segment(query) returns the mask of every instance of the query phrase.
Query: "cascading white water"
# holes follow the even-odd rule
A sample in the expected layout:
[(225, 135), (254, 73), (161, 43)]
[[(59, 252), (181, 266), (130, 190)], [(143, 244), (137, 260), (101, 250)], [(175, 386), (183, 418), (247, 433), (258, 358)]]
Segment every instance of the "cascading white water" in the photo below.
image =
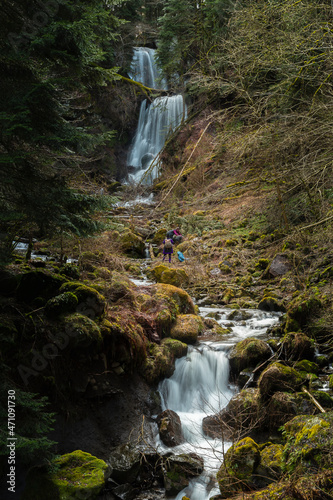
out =
[(217, 439), (212, 439), (204, 435), (202, 429), (202, 421), (204, 417), (217, 413), (226, 406), (237, 390), (229, 385), (229, 364), (227, 353), (231, 346), (246, 337), (264, 335), (268, 328), (279, 320), (279, 314), (253, 310), (247, 310), (242, 318), (242, 310), (239, 318), (229, 320), (230, 311), (220, 308), (200, 308), (200, 314), (204, 316), (214, 313), (219, 315), (218, 322), (225, 327), (230, 327), (232, 331), (229, 337), (221, 342), (208, 342), (202, 343), (197, 347), (189, 347), (187, 356), (176, 361), (175, 370), (172, 376), (159, 384), (159, 391), (161, 395), (162, 409), (171, 409), (179, 415), (182, 426), (182, 433), (186, 443), (173, 448), (167, 448), (157, 436), (157, 445), (164, 452), (171, 451), (176, 454), (193, 452), (199, 454), (204, 460), (205, 471), (200, 477), (192, 480), (189, 485), (176, 496), (174, 500), (181, 500), (185, 494), (192, 500), (208, 500), (211, 496), (219, 494), (215, 476), (223, 460), (223, 456), (231, 444)]
[(167, 90), (167, 83), (155, 61), (156, 50), (148, 47), (134, 47), (134, 51), (129, 77), (138, 82), (142, 83), (148, 87), (155, 89), (162, 89)]
[[(144, 175), (164, 145), (168, 134), (180, 125), (182, 119), (186, 117), (186, 107), (183, 102), (183, 97), (180, 95), (166, 96), (156, 98), (151, 104), (145, 99), (141, 105), (138, 126), (128, 155), (127, 166), (132, 167), (136, 170), (128, 176), (129, 182), (136, 184), (140, 182), (147, 184), (151, 184), (158, 174), (159, 167), (158, 163), (149, 171), (149, 175)], [(134, 49), (134, 54), (130, 73), (130, 77), (144, 84), (153, 88), (166, 89), (167, 85), (160, 72), (155, 62), (155, 50), (144, 47), (138, 47)]]

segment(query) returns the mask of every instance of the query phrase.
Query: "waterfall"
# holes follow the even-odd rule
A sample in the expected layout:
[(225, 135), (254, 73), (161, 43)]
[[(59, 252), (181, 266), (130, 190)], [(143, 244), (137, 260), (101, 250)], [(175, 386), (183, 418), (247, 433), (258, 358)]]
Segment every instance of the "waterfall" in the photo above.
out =
[[(136, 184), (140, 182), (147, 184), (151, 184), (158, 174), (159, 166), (158, 161), (148, 175), (144, 175), (164, 145), (168, 134), (180, 125), (183, 117), (184, 110), (183, 97), (180, 95), (166, 96), (156, 98), (151, 104), (145, 99), (141, 105), (138, 126), (128, 155), (127, 166), (134, 168), (134, 172), (128, 175), (128, 181)], [(130, 77), (144, 84), (153, 88), (158, 88), (167, 89), (166, 83), (161, 74), (155, 62), (155, 50), (144, 47), (138, 47), (134, 49), (134, 54), (131, 66)]]

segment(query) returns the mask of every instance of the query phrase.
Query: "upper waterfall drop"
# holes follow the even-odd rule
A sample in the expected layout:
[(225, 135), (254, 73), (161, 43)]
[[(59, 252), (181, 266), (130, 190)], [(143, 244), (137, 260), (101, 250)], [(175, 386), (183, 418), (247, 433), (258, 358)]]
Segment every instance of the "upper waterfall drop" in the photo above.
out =
[(156, 50), (146, 47), (134, 47), (134, 52), (129, 74), (130, 78), (141, 83), (146, 86), (151, 88), (158, 89), (167, 90), (167, 83), (155, 61)]
[[(157, 97), (151, 104), (145, 99), (141, 104), (139, 120), (136, 132), (129, 151), (127, 161), (127, 166), (134, 168), (134, 172), (128, 175), (128, 181), (135, 184), (140, 183), (151, 184), (158, 174), (159, 167), (159, 163), (155, 162), (154, 167), (148, 170), (163, 147), (168, 135), (179, 126), (183, 118), (186, 118), (186, 107), (184, 104), (182, 95)], [(147, 47), (135, 47), (129, 76), (133, 79), (153, 88), (167, 89), (167, 85), (165, 80), (155, 61), (155, 50)]]

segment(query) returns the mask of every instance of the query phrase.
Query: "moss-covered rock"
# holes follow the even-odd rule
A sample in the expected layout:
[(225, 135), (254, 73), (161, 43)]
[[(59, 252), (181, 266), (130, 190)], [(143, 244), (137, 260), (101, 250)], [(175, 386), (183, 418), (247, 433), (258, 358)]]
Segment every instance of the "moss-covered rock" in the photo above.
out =
[(201, 474), (204, 466), (202, 458), (193, 453), (185, 454), (173, 455), (167, 458), (164, 464), (165, 469), (164, 478), (164, 485), (168, 496), (174, 496), (187, 486), (188, 486), (190, 479)]
[(279, 362), (275, 362), (263, 371), (258, 380), (258, 385), (261, 397), (265, 400), (271, 397), (274, 393), (279, 391), (294, 392), (298, 390), (305, 381), (301, 374), (294, 369)]
[(152, 243), (158, 245), (162, 244), (162, 243), (166, 236), (167, 230), (167, 228), (166, 227), (162, 227), (155, 233), (153, 239), (152, 238)]
[(197, 340), (198, 337), (204, 328), (203, 320), (200, 316), (189, 314), (183, 314), (178, 316), (177, 316), (175, 324), (172, 327), (170, 333), (171, 338), (178, 340), (187, 344), (194, 344)]
[(157, 298), (161, 298), (166, 297), (170, 299), (175, 303), (177, 307), (178, 313), (183, 314), (195, 314), (195, 307), (193, 302), (191, 298), (188, 293), (181, 289), (172, 285), (164, 284), (156, 284)]
[(158, 283), (162, 283), (169, 284), (174, 286), (179, 287), (189, 282), (189, 277), (184, 269), (172, 268), (168, 267), (163, 264), (160, 264), (150, 269), (147, 274), (153, 279), (157, 281)]
[(205, 417), (202, 422), (203, 433), (210, 437), (223, 439), (229, 441), (233, 441), (243, 432), (247, 429), (252, 431), (257, 428), (261, 428), (265, 413), (265, 409), (260, 407), (259, 395), (259, 391), (253, 388), (249, 388), (241, 391), (234, 396), (223, 410), (217, 414)]
[(303, 359), (312, 360), (314, 356), (315, 352), (315, 348), (314, 341), (302, 332), (289, 332), (283, 337), (281, 341), (283, 345), (283, 350), (287, 359), (294, 361), (302, 360)]
[(102, 344), (102, 335), (100, 329), (94, 321), (88, 317), (79, 313), (75, 313), (65, 316), (60, 324), (61, 331), (69, 337), (69, 347), (72, 349), (86, 350), (88, 347), (92, 351), (98, 351)]
[(310, 415), (317, 411), (316, 410), (315, 406), (309, 396), (303, 392), (292, 393), (282, 392), (279, 391), (274, 393), (267, 404), (264, 425), (269, 431), (274, 432), (284, 424), (299, 414), (305, 414)]
[(301, 372), (317, 374), (320, 372), (319, 367), (316, 363), (312, 362), (307, 359), (303, 359), (295, 363), (294, 367), (297, 371)]
[(78, 300), (78, 304), (76, 310), (78, 312), (93, 319), (101, 316), (104, 312), (106, 304), (106, 300), (104, 296), (99, 293), (98, 291), (91, 287), (84, 285), (79, 282), (69, 282), (62, 285), (59, 291), (63, 293), (68, 292), (72, 292), (76, 296)]
[(155, 384), (164, 378), (173, 375), (175, 359), (186, 355), (187, 351), (187, 344), (181, 342), (170, 338), (166, 338), (162, 340), (160, 345), (153, 343), (149, 343), (147, 350), (147, 356), (142, 367), (141, 372), (146, 381), (151, 384)]
[(78, 300), (76, 296), (71, 292), (65, 292), (52, 298), (46, 303), (45, 309), (45, 313), (50, 317), (54, 317), (71, 312), (75, 310), (78, 304)]
[(18, 299), (24, 302), (31, 303), (36, 297), (42, 297), (46, 301), (58, 293), (61, 287), (67, 280), (64, 276), (56, 275), (44, 270), (37, 269), (26, 273), (20, 276), (19, 284), (16, 292)]
[(260, 452), (260, 463), (255, 471), (255, 475), (254, 479), (256, 486), (263, 487), (279, 479), (282, 475), (283, 471), (282, 472), (283, 462), (282, 458), (284, 447), (280, 444), (270, 444), (264, 447)]
[(292, 473), (296, 467), (302, 466), (304, 468), (314, 467), (321, 470), (328, 468), (332, 468), (333, 462), (333, 457), (331, 451), (331, 446), (333, 435), (333, 412), (329, 413), (311, 416), (299, 415), (284, 425), (285, 433), (287, 440), (284, 456), (284, 464), (288, 473)]
[(240, 372), (246, 368), (255, 368), (257, 364), (261, 363), (268, 359), (271, 355), (271, 351), (269, 346), (262, 340), (250, 337), (238, 343), (232, 348), (229, 354), (229, 358), (231, 373), (235, 376), (239, 375)]
[(106, 482), (111, 472), (109, 466), (103, 461), (81, 450), (77, 450), (61, 456), (53, 461), (52, 465), (56, 472), (42, 473), (33, 468), (29, 475), (22, 500), (76, 500), (81, 499), (92, 500), (98, 497)]
[(279, 312), (280, 311), (285, 312), (285, 308), (283, 304), (278, 301), (275, 297), (269, 296), (264, 296), (260, 301), (258, 305), (258, 309), (260, 310), (267, 311)]
[(217, 478), (222, 498), (227, 498), (239, 491), (247, 491), (253, 482), (252, 476), (260, 461), (260, 453), (258, 445), (251, 438), (246, 437), (233, 445), (229, 448), (225, 456), (224, 464), (220, 468), (217, 474)]
[(128, 230), (118, 234), (117, 241), (120, 243), (122, 251), (127, 254), (136, 257), (144, 257), (145, 253), (145, 243), (141, 237)]

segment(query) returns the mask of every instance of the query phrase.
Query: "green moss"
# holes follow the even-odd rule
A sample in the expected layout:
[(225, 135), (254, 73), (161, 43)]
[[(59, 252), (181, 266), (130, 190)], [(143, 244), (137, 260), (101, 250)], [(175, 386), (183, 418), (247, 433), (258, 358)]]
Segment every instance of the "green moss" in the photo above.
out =
[(174, 339), (176, 339), (187, 344), (194, 344), (197, 340), (199, 334), (203, 331), (204, 327), (203, 321), (200, 316), (189, 314), (179, 315), (176, 320), (175, 324), (171, 327), (170, 336)]
[(156, 297), (161, 299), (166, 298), (172, 299), (177, 306), (178, 312), (182, 314), (195, 314), (195, 308), (192, 300), (188, 293), (181, 289), (172, 285), (158, 283), (156, 286), (157, 293)]
[(69, 312), (74, 311), (78, 304), (78, 300), (76, 296), (71, 292), (65, 292), (51, 299), (46, 303), (45, 310), (46, 314), (50, 317), (54, 317)]
[(45, 473), (41, 473), (35, 469), (29, 474), (22, 500), (61, 500), (96, 499), (105, 485), (106, 479), (110, 476), (109, 468), (105, 462), (87, 453), (80, 450), (75, 451), (61, 456), (53, 461), (51, 465), (55, 472)]
[(79, 282), (69, 282), (62, 285), (59, 292), (72, 292), (77, 297), (78, 301), (77, 311), (88, 316), (93, 317), (98, 317), (102, 315), (104, 311), (106, 304), (106, 300), (104, 296), (98, 292), (95, 288), (84, 285)]

